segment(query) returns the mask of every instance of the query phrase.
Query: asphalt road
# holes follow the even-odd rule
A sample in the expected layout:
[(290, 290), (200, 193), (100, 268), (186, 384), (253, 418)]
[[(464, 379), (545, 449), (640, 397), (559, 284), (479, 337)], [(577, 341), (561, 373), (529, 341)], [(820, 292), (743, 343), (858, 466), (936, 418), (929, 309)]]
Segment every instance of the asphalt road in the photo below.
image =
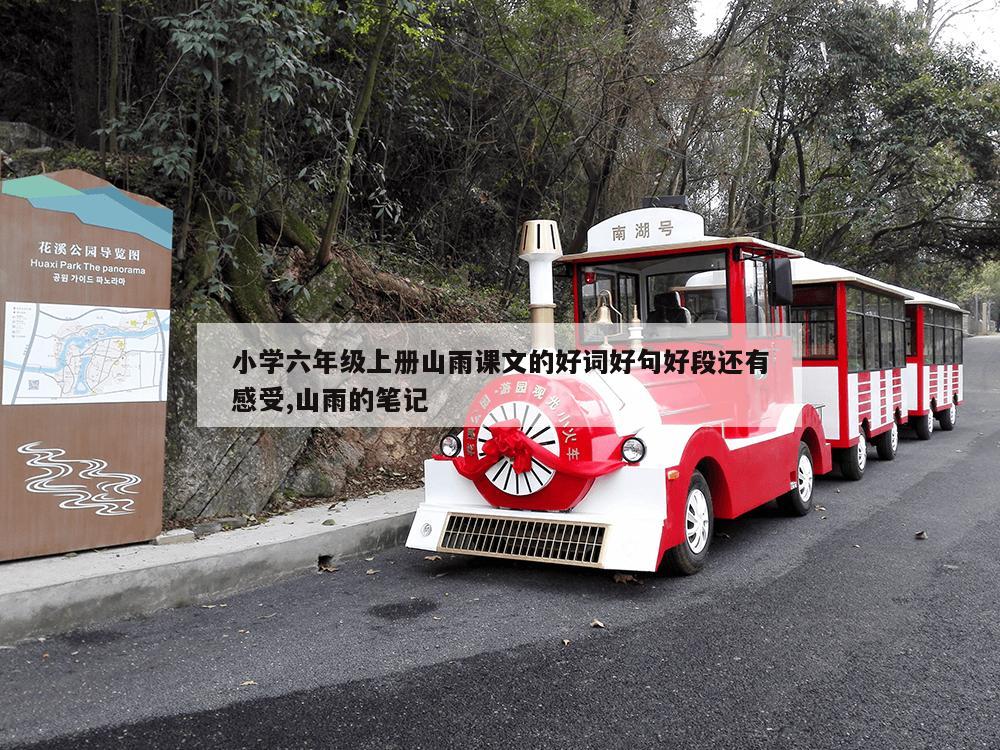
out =
[(173, 610), (0, 651), (0, 744), (66, 748), (264, 747), (269, 748), (613, 747), (754, 748), (1000, 748), (1000, 376), (1000, 336), (966, 342), (966, 402), (954, 433), (937, 432), (927, 444), (905, 435), (895, 463), (873, 461), (860, 484), (825, 478), (817, 483), (818, 511), (803, 519), (788, 519), (769, 506), (735, 522), (719, 523), (709, 566), (691, 579), (648, 574), (637, 584), (616, 583), (610, 573), (474, 559), (425, 560), (423, 553), (400, 549), (219, 602), (214, 606)]

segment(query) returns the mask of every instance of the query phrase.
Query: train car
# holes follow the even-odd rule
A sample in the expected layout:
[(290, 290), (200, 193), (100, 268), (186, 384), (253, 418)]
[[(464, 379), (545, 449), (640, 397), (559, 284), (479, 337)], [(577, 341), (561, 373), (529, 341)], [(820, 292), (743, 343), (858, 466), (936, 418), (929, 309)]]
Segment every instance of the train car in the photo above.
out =
[(911, 293), (880, 281), (839, 267), (805, 258), (796, 258), (791, 262), (794, 290), (789, 320), (801, 326), (801, 368), (798, 373), (804, 400), (820, 407), (825, 433), (845, 478), (860, 480), (866, 471), (870, 444), (874, 444), (881, 460), (893, 460), (899, 448), (899, 427), (907, 421), (908, 413), (904, 392), (906, 361), (905, 351), (906, 303)]
[(906, 304), (906, 368), (904, 376), (905, 406), (911, 424), (918, 438), (926, 441), (934, 433), (935, 419), (943, 431), (953, 430), (958, 418), (958, 408), (964, 400), (963, 361), (963, 312), (960, 307), (950, 302), (917, 292), (904, 290), (910, 297)]
[[(790, 514), (806, 515), (812, 506), (813, 478), (832, 469), (831, 453), (818, 412), (812, 405), (793, 400), (790, 365), (786, 390), (777, 371), (757, 379), (740, 415), (732, 412), (731, 399), (708, 394), (695, 378), (644, 372), (601, 374), (502, 376), (486, 384), (471, 404), (462, 431), (443, 438), (440, 454), (425, 462), (425, 498), (416, 513), (406, 544), (415, 549), (623, 570), (654, 571), (665, 561), (674, 571), (690, 575), (702, 567), (711, 546), (715, 518), (733, 518), (774, 499)], [(553, 320), (552, 263), (566, 263), (572, 280), (575, 319), (581, 326), (582, 347), (666, 347), (663, 341), (636, 340), (636, 331), (665, 323), (680, 327), (713, 324), (706, 342), (718, 350), (747, 344), (747, 335), (762, 346), (782, 347), (781, 337), (766, 338), (770, 324), (783, 320), (792, 294), (789, 260), (801, 253), (753, 238), (706, 237), (700, 215), (671, 208), (646, 208), (617, 215), (589, 229), (587, 252), (562, 258), (555, 222), (529, 221), (521, 235), (520, 257), (529, 264), (531, 316), (540, 337), (535, 348), (551, 347), (552, 338), (543, 331)], [(628, 338), (608, 340), (605, 325), (614, 309), (628, 326)], [(713, 285), (687, 283), (713, 273), (720, 283)], [(726, 375), (718, 375), (704, 382), (724, 383)]]

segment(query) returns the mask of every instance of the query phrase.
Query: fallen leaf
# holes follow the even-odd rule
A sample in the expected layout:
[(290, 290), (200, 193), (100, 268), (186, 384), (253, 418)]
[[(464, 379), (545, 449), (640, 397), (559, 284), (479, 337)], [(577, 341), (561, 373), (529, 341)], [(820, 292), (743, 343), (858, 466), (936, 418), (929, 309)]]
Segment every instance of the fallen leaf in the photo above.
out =
[(596, 628), (605, 629), (605, 625), (601, 620), (594, 618), (590, 624), (592, 628)]
[(336, 521), (333, 519), (327, 519), (322, 522), (323, 527), (324, 526), (331, 526), (336, 525)]
[(366, 575), (374, 575), (376, 574), (380, 571), (374, 568), (370, 568), (366, 570)]
[(239, 685), (242, 686), (253, 686), (258, 684), (256, 681), (252, 680), (245, 680)]
[(826, 507), (822, 506), (816, 506), (816, 510), (821, 512), (825, 512), (827, 510)]
[(918, 540), (924, 540), (928, 539), (928, 535), (926, 531), (922, 530), (915, 534), (914, 538)]
[(424, 557), (424, 560), (429, 561), (438, 561), (442, 559), (443, 558), (439, 555), (428, 555)]
[(340, 568), (330, 563), (321, 563), (318, 567), (319, 570), (323, 572), (337, 572)]
[(372, 561), (375, 559), (374, 556), (370, 556), (372, 557), (365, 557), (364, 560), (367, 561)]
[(627, 584), (640, 585), (644, 582), (635, 576), (635, 575), (627, 573), (616, 573), (613, 577), (614, 582), (620, 584)]

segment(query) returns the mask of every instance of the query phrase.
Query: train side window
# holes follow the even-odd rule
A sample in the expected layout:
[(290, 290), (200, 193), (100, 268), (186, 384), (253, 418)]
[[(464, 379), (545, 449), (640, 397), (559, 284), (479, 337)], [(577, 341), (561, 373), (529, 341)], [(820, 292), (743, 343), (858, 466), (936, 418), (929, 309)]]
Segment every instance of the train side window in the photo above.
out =
[(957, 364), (962, 362), (963, 330), (963, 324), (962, 314), (957, 312), (948, 312), (948, 319), (950, 338), (951, 343), (947, 360), (947, 364)]
[(800, 355), (802, 359), (835, 359), (837, 355), (837, 332), (835, 306), (835, 286), (796, 286), (793, 304), (790, 311), (790, 322), (800, 325), (801, 337)]
[(933, 327), (934, 333), (933, 356), (933, 362), (936, 364), (943, 364), (945, 360), (944, 334), (946, 329), (938, 323), (943, 316), (935, 314), (935, 324)]
[(905, 319), (894, 319), (894, 367), (905, 368), (906, 348), (906, 341), (907, 321)]
[(907, 325), (905, 304), (902, 299), (894, 299), (892, 307), (893, 315), (893, 367), (898, 368), (905, 368), (906, 348), (906, 333)]
[(916, 308), (913, 306), (906, 306), (905, 334), (906, 342), (906, 356), (911, 357), (916, 357)]
[(934, 309), (929, 307), (924, 307), (924, 335), (923, 360), (925, 364), (933, 364), (934, 360), (934, 327), (932, 322)]
[(864, 316), (856, 313), (848, 313), (848, 368), (850, 372), (858, 372), (864, 370), (864, 359), (863, 340), (864, 342), (863, 326)]
[(599, 295), (606, 291), (614, 294), (614, 286), (615, 278), (614, 274), (599, 272), (588, 272), (583, 275), (581, 290), (581, 306), (584, 311), (588, 311), (596, 308)]
[(744, 290), (746, 321), (748, 334), (752, 336), (767, 336), (770, 330), (770, 324), (774, 322), (774, 311), (770, 304), (768, 289), (766, 265), (764, 259), (751, 257), (744, 260)]
[(638, 298), (639, 278), (637, 275), (629, 273), (618, 273), (618, 293), (617, 300), (619, 308), (626, 320), (631, 320), (633, 315), (633, 308), (635, 307), (641, 316), (641, 312), (638, 308), (639, 302)]
[(846, 290), (847, 310), (848, 370), (852, 372), (858, 372), (865, 369), (864, 343), (864, 317), (863, 296), (860, 289), (848, 286)]
[(873, 370), (880, 369), (880, 342), (879, 319), (872, 315), (866, 313), (864, 317), (864, 347), (865, 361), (863, 370)]
[(892, 298), (881, 296), (879, 300), (880, 355), (880, 365), (882, 369), (896, 367), (894, 339), (894, 306)]

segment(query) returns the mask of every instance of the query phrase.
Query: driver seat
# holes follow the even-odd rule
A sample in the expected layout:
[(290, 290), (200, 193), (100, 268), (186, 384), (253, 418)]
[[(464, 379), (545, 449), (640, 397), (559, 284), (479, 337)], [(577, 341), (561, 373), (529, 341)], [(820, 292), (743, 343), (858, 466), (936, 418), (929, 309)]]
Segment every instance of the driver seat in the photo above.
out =
[(692, 316), (689, 310), (680, 304), (680, 294), (674, 290), (657, 294), (654, 298), (654, 309), (650, 314), (649, 323), (680, 323), (691, 324)]

